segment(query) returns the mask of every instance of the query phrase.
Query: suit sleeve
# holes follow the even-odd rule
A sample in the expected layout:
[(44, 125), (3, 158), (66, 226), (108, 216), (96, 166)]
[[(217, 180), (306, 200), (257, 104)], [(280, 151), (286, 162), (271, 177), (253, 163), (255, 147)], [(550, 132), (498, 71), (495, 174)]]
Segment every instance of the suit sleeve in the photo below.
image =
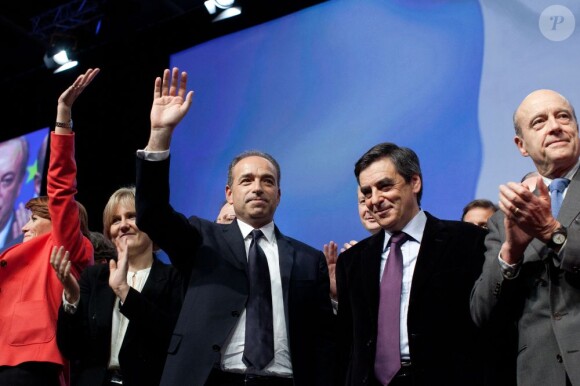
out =
[(509, 313), (509, 306), (514, 297), (517, 284), (520, 278), (510, 279), (505, 279), (502, 273), (498, 258), (504, 238), (503, 221), (503, 215), (498, 212), (488, 222), (489, 228), (489, 232), (485, 240), (486, 251), (485, 256), (485, 260), (481, 274), (476, 281), (471, 294), (470, 309), (472, 318), (476, 325), (482, 327), (499, 317), (506, 317)]
[(580, 274), (580, 222), (577, 217), (569, 226), (567, 231), (568, 235), (566, 243), (560, 253), (559, 257), (561, 262), (560, 267), (564, 270), (577, 274)]
[(136, 200), (137, 218), (137, 226), (149, 235), (153, 242), (167, 253), (173, 265), (184, 275), (188, 275), (191, 271), (195, 254), (202, 241), (201, 235), (189, 222), (186, 217), (174, 210), (170, 204), (169, 183), (169, 159), (161, 161), (145, 161), (137, 156)]
[(320, 324), (319, 329), (317, 349), (318, 351), (317, 356), (318, 360), (317, 367), (320, 370), (316, 373), (318, 377), (316, 385), (331, 385), (335, 376), (335, 368), (336, 364), (335, 359), (336, 352), (335, 347), (335, 340), (336, 322), (330, 299), (330, 288), (328, 268), (324, 255), (319, 251), (318, 258), (318, 295), (320, 307), (320, 314), (318, 320)]
[(74, 134), (62, 135), (51, 133), (51, 150), (47, 183), (47, 192), (49, 199), (49, 208), (52, 224), (52, 236), (56, 246), (64, 246), (69, 253), (71, 264), (71, 271), (77, 279), (87, 265), (92, 264), (93, 254), (92, 243), (82, 235), (80, 227), (79, 210), (74, 198), (77, 192), (76, 187), (76, 165), (74, 157)]
[(348, 280), (346, 270), (345, 257), (348, 251), (339, 255), (336, 267), (336, 275), (338, 299), (337, 328), (336, 340), (338, 344), (337, 351), (336, 378), (336, 385), (346, 385), (347, 372), (349, 365), (352, 347), (352, 337), (353, 331), (352, 312), (348, 296), (349, 292)]

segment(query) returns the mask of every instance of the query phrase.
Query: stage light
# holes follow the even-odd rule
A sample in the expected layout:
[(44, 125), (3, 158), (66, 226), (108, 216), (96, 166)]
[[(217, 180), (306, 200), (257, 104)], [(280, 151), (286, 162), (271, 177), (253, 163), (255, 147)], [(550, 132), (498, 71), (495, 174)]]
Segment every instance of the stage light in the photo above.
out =
[(214, 22), (222, 20), (236, 16), (241, 14), (241, 6), (234, 6), (236, 0), (208, 0), (204, 2), (204, 4), (207, 10), (210, 15), (216, 15), (212, 21)]
[(45, 65), (48, 69), (52, 69), (55, 74), (60, 72), (65, 71), (78, 65), (78, 61), (70, 59), (66, 49), (58, 49), (52, 52), (47, 52), (44, 56), (44, 61)]

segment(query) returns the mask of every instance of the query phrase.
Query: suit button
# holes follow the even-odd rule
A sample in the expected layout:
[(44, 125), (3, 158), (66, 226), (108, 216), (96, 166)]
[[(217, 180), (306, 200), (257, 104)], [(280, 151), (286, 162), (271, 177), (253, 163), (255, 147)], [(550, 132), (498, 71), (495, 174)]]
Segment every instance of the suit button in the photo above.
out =
[(216, 344), (212, 346), (212, 350), (215, 352), (219, 352), (221, 348), (220, 347), (220, 346)]
[(7, 266), (7, 261), (3, 260), (1, 260), (0, 263), (0, 267), (4, 268), (5, 267)]
[(563, 361), (563, 359), (561, 355), (559, 354), (557, 354), (556, 358), (558, 363), (562, 363)]
[(573, 273), (576, 274), (580, 273), (580, 267), (576, 266), (573, 266), (572, 269)]
[(232, 311), (231, 314), (233, 317), (239, 317), (240, 315), (239, 311)]
[(366, 376), (362, 379), (362, 383), (365, 384), (369, 383), (368, 382), (368, 377)]
[(369, 347), (373, 344), (373, 340), (371, 338), (366, 344), (367, 347)]

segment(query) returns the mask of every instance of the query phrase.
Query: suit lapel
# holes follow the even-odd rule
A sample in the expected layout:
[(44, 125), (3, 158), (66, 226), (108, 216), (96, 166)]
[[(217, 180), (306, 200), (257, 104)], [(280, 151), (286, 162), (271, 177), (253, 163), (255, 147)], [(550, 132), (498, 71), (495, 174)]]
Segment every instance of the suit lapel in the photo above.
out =
[(360, 253), (358, 257), (361, 261), (361, 267), (365, 296), (368, 300), (369, 312), (372, 320), (377, 320), (378, 316), (379, 295), (380, 281), (380, 268), (382, 256), (385, 237), (385, 231), (381, 231), (370, 237), (367, 246)]
[(112, 321), (112, 313), (116, 297), (113, 291), (109, 286), (109, 270), (106, 265), (103, 270), (102, 268), (98, 274), (94, 297), (96, 309), (91, 312), (91, 314), (99, 316), (100, 320), (95, 321), (96, 325), (94, 326), (107, 325), (111, 325)]
[(449, 239), (449, 234), (443, 222), (440, 221), (426, 212), (427, 219), (413, 275), (411, 287), (411, 298), (415, 297), (422, 289), (422, 288), (436, 269), (440, 256), (443, 254), (445, 246)]
[(576, 173), (571, 181), (557, 218), (560, 223), (565, 227), (569, 227), (572, 222), (580, 212), (580, 173), (576, 172)]
[(278, 249), (281, 280), (283, 295), (283, 299), (286, 323), (286, 326), (289, 326), (288, 296), (290, 279), (295, 259), (295, 250), (287, 239), (280, 232), (276, 226), (275, 231)]
[(159, 294), (164, 284), (168, 279), (166, 270), (163, 270), (160, 261), (154, 257), (152, 266), (149, 275), (141, 292), (147, 299), (153, 300), (156, 296), (156, 294)]
[(237, 268), (247, 272), (247, 258), (244, 241), (241, 231), (236, 220), (230, 224), (222, 227), (222, 234), (225, 240), (221, 249), (225, 252), (221, 256)]

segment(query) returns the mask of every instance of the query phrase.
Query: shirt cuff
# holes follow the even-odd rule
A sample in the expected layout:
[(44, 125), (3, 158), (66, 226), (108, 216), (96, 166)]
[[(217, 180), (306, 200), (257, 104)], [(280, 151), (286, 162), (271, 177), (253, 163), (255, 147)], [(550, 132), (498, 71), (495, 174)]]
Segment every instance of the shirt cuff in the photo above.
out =
[(151, 151), (144, 149), (139, 149), (141, 150), (137, 150), (137, 157), (147, 161), (161, 161), (165, 160), (170, 157), (169, 156), (169, 150), (159, 151)]
[(72, 315), (76, 313), (78, 305), (80, 301), (80, 297), (75, 303), (70, 303), (66, 300), (65, 295), (63, 290), (62, 298), (63, 306), (65, 312)]
[(504, 261), (501, 257), (501, 254), (498, 254), (498, 263), (499, 261), (501, 271), (504, 278), (509, 280), (514, 279), (518, 276), (521, 265), (521, 261), (514, 264), (509, 264)]

